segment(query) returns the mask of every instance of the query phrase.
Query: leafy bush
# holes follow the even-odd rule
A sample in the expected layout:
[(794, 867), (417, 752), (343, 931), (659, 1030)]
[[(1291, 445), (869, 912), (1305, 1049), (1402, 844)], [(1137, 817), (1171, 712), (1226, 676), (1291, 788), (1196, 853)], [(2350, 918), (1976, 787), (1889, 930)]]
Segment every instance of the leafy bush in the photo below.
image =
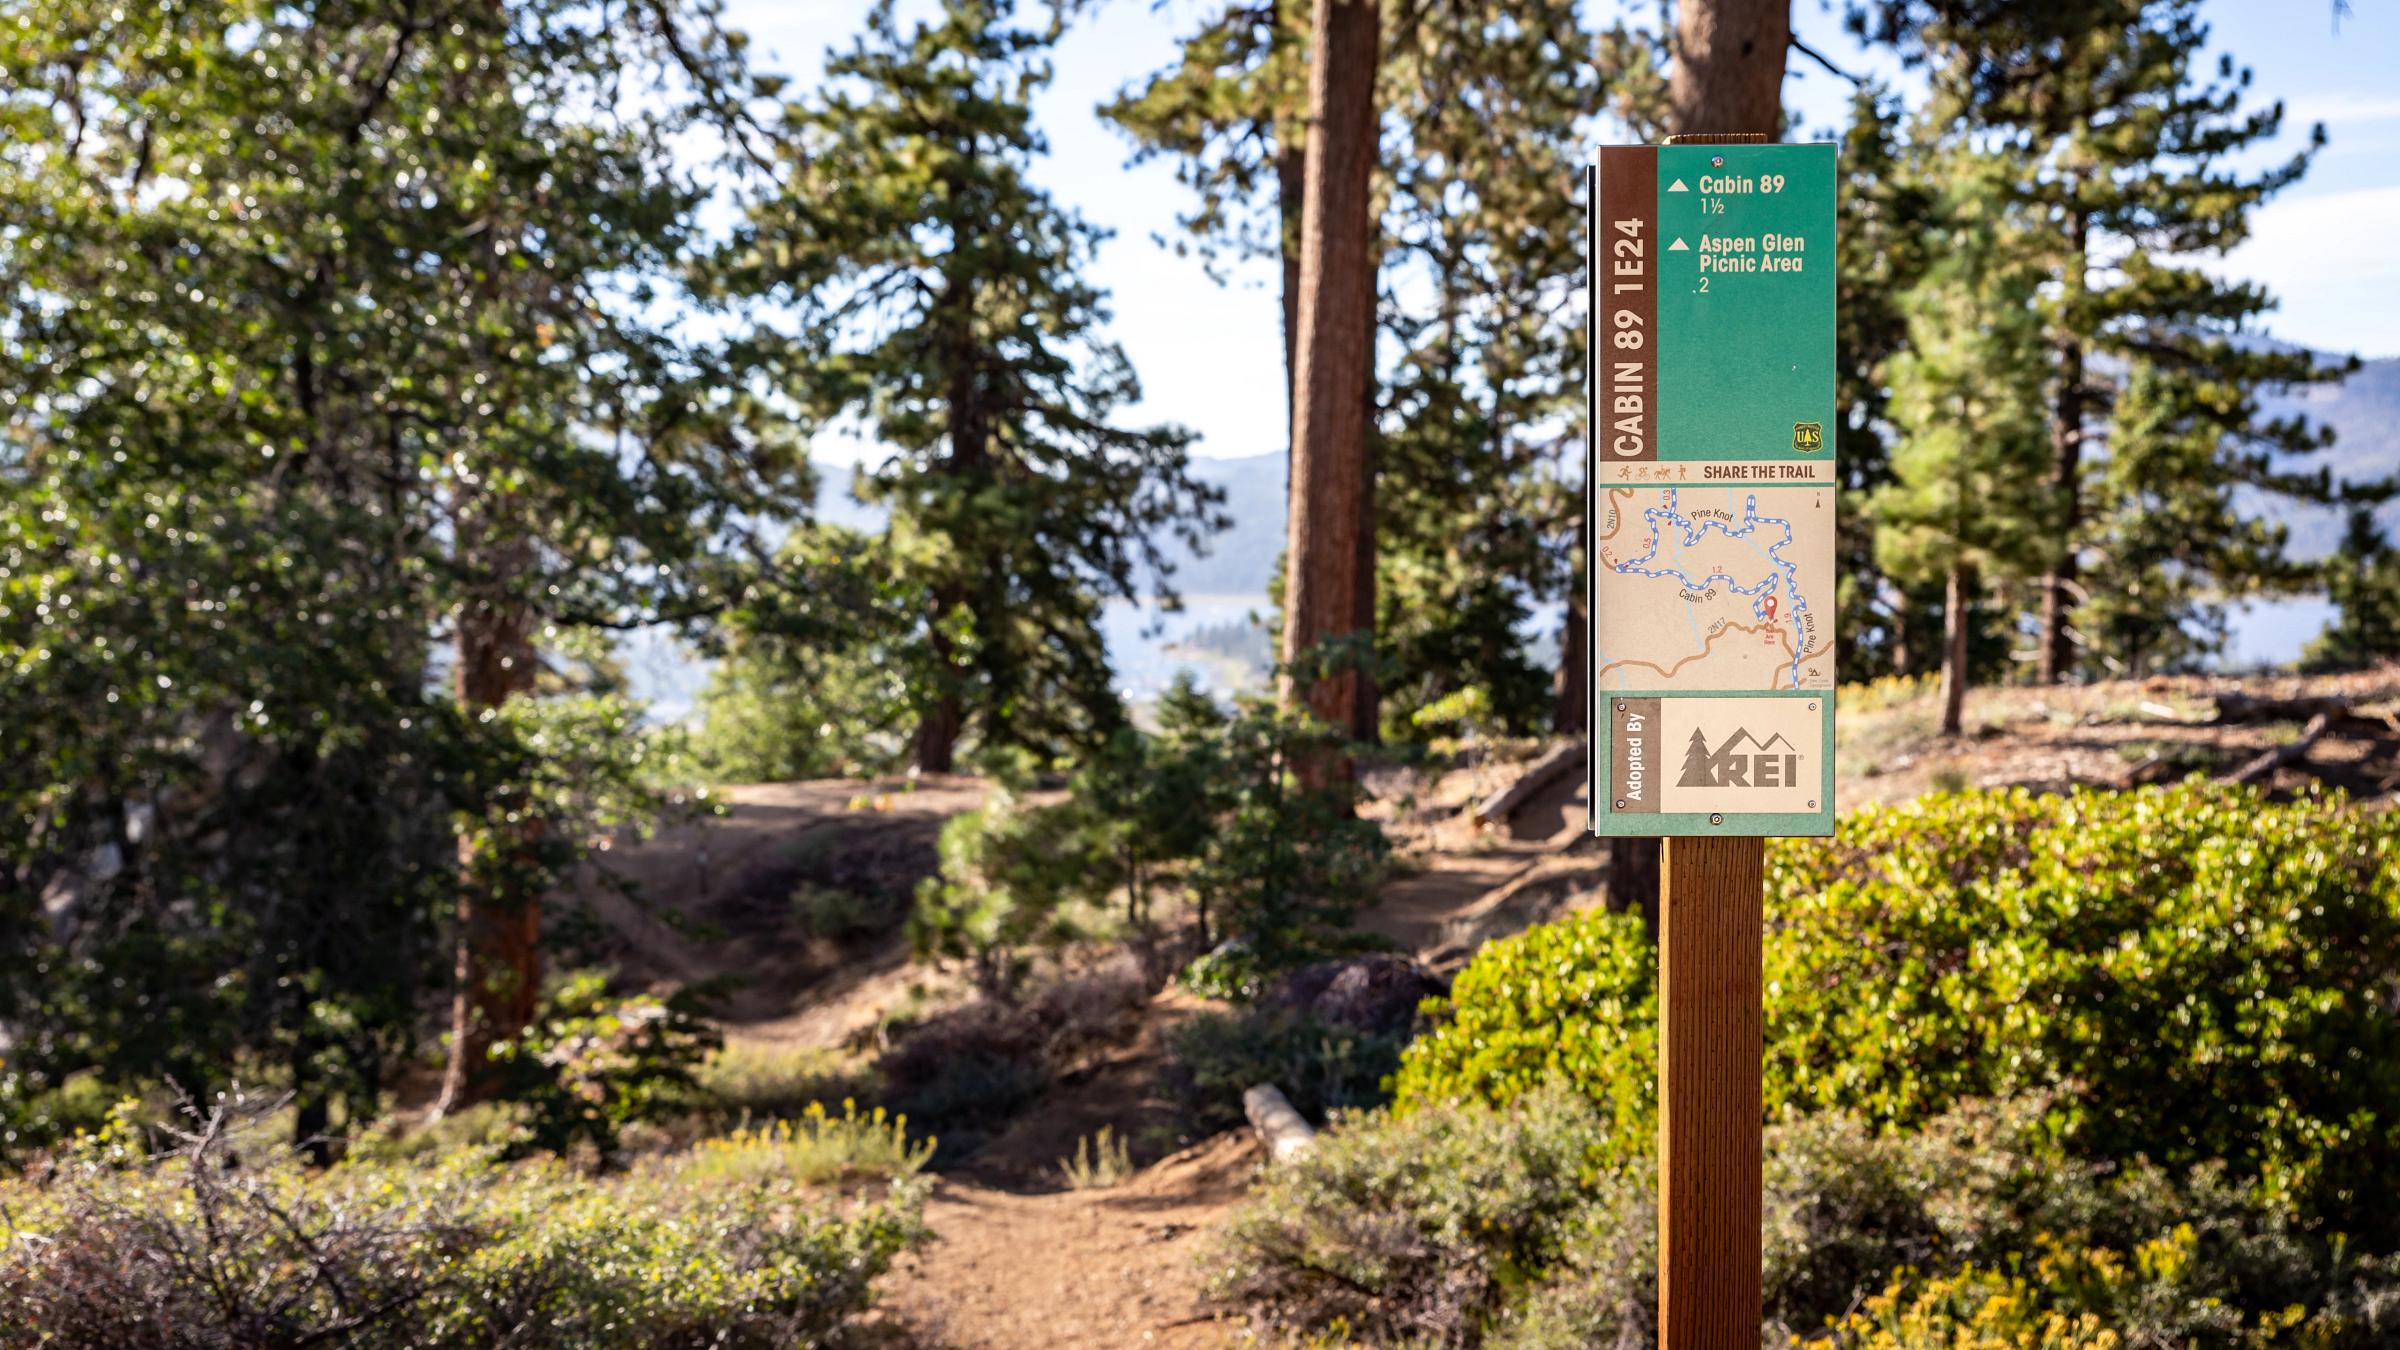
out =
[(1121, 1042), (1135, 1028), (1150, 991), (1132, 960), (1121, 958), (1088, 971), (1050, 981), (1022, 1003), (1003, 1003), (981, 998), (901, 1030), (892, 1048), (876, 1061), (887, 1102), (940, 1135), (952, 1151), (969, 1147), (997, 1129), (1047, 1088), (1053, 1077), (1095, 1047)]
[(1508, 1296), (1561, 1258), (1594, 1208), (1615, 1213), (1620, 1180), (1601, 1164), (1610, 1147), (1606, 1122), (1573, 1092), (1555, 1085), (1538, 1088), (1511, 1108), (1445, 1107), (1407, 1114), (1346, 1117), (1301, 1158), (1270, 1169), (1220, 1241), (1212, 1294), (1244, 1307), (1275, 1331), (1294, 1332), (1335, 1328), (1374, 1345), (1415, 1338), (1437, 1345), (1469, 1345), (1506, 1307)]
[[(964, 961), (989, 997), (1009, 999), (1037, 954), (1112, 929), (1148, 962), (1163, 949), (1171, 910), (1189, 916), (1190, 951), (1232, 938), (1218, 959), (1228, 991), (1244, 997), (1273, 972), (1358, 945), (1347, 918), (1373, 891), (1386, 852), (1380, 829), (1350, 813), (1349, 789), (1304, 789), (1294, 781), (1294, 763), (1334, 739), (1322, 724), (1253, 700), (1227, 713), (1184, 680), (1161, 701), (1156, 735), (1125, 730), (1083, 764), (1062, 799), (1034, 802), (1016, 787), (944, 827), (940, 875), (921, 884), (910, 932), (921, 955)], [(1214, 966), (1196, 967), (1203, 985)]]
[(944, 825), (939, 838), (940, 875), (921, 881), (909, 927), (910, 941), (920, 956), (965, 961), (978, 990), (995, 1001), (1010, 1001), (1027, 972), (1032, 949), (1058, 950), (1080, 934), (1068, 905), (1081, 896), (1086, 874), (1075, 839), (1078, 823), (1067, 809), (1030, 803), (1015, 791), (1003, 787), (988, 806), (959, 814)]
[(264, 1166), (238, 1165), (215, 1123), (157, 1161), (144, 1160), (122, 1130), (24, 1178), (0, 1182), (0, 1202), (12, 1219), (0, 1242), (0, 1325), (42, 1344), (92, 1350), (138, 1345), (194, 1350), (265, 1345), (590, 1347), (771, 1346), (818, 1342), (869, 1302), (871, 1282), (919, 1238), (924, 1185), (896, 1165), (886, 1194), (837, 1207), (782, 1170), (789, 1146), (766, 1137), (729, 1140), (691, 1161), (653, 1161), (615, 1178), (593, 1179), (553, 1159), (505, 1164), (490, 1152), (455, 1154), (434, 1167), (347, 1163), (309, 1172), (266, 1150)]
[[(2111, 1333), (2126, 1347), (2381, 1346), (2400, 1328), (2400, 1267), (2302, 1229), (2288, 1208), (2205, 1167), (2179, 1176), (2145, 1164), (2119, 1170), (2063, 1158), (2047, 1125), (2051, 1103), (2030, 1099), (1997, 1105), (1967, 1104), (1908, 1132), (1882, 1133), (1848, 1112), (1793, 1118), (1767, 1131), (1763, 1228), (1764, 1342), (1781, 1345), (1840, 1323), (1845, 1334), (1889, 1350), (2053, 1344), (2043, 1340), (1866, 1339), (1886, 1326), (1851, 1314), (1882, 1308), (1894, 1328), (1956, 1309), (1959, 1331), (2050, 1329), (2049, 1320), (2007, 1321), (2032, 1311)], [(1647, 1160), (1612, 1169), (1599, 1161), (1619, 1146), (1605, 1114), (1555, 1080), (1504, 1106), (1434, 1103), (1409, 1114), (1349, 1116), (1310, 1154), (1277, 1168), (1227, 1230), (1215, 1290), (1285, 1331), (1338, 1331), (1378, 1344), (1414, 1337), (1424, 1344), (1559, 1350), (1655, 1345), (1655, 1197)]]
[(1426, 1003), (1440, 1019), (1434, 1029), (1408, 1045), (1395, 1081), (1395, 1099), (1402, 1110), (1438, 1101), (1467, 1100), (1503, 1105), (1554, 1079), (1569, 1083), (1609, 1121), (1607, 1159), (1613, 1164), (1648, 1153), (1655, 1131), (1657, 1021), (1656, 950), (1638, 916), (1587, 911), (1488, 944), (1456, 975), (1449, 998)]
[[(2381, 1202), (2400, 1157), (2400, 818), (2317, 796), (2278, 806), (2249, 789), (2190, 783), (2170, 788), (2043, 797), (2016, 790), (1955, 794), (1845, 816), (1831, 841), (1786, 841), (1771, 849), (1766, 967), (1767, 1097), (1770, 1108), (1850, 1108), (1883, 1125), (1920, 1124), (1966, 1098), (2040, 1093), (2054, 1102), (2051, 1123), (2076, 1154), (2123, 1163), (2144, 1155), (2176, 1169), (2222, 1158), (2239, 1178), (2257, 1178), (2304, 1217), (2385, 1247), (2400, 1239), (2400, 1212)], [(1443, 1025), (1408, 1048), (1397, 1084), (1401, 1107), (1459, 1098), (1505, 1103), (1545, 1078), (1564, 1078), (1615, 1115), (1620, 1154), (1649, 1148), (1655, 1030), (1654, 956), (1633, 920), (1586, 914), (1487, 947), (1459, 977)]]
[(1258, 1009), (1232, 1013), (1203, 1013), (1190, 1018), (1169, 1032), (1168, 1045), (1179, 1069), (1177, 1085), (1187, 1114), (1196, 1128), (1209, 1133), (1242, 1123), (1242, 1094), (1254, 1084), (1271, 1083), (1282, 1089), (1297, 1111), (1316, 1120), (1336, 1110), (1378, 1107), (1390, 1098), (1383, 1083), (1398, 1068), (1404, 1035), (1358, 1031), (1300, 1011)]
[(841, 1115), (833, 1115), (820, 1103), (811, 1103), (798, 1117), (697, 1142), (679, 1171), (691, 1181), (742, 1184), (784, 1178), (811, 1183), (909, 1175), (918, 1171), (932, 1158), (936, 1141), (909, 1139), (906, 1116), (891, 1116), (881, 1107), (860, 1115), (854, 1101), (844, 1100)]
[(696, 1070), (722, 1043), (718, 1031), (678, 999), (662, 1000), (645, 995), (618, 999), (607, 996), (605, 974), (581, 971), (568, 976), (551, 994), (543, 1018), (520, 1039), (493, 1047), (497, 1079), (506, 1096), (523, 1107), (526, 1146), (563, 1152), (581, 1141), (606, 1152), (616, 1147), (619, 1129), (631, 1122), (653, 1120), (691, 1104)]

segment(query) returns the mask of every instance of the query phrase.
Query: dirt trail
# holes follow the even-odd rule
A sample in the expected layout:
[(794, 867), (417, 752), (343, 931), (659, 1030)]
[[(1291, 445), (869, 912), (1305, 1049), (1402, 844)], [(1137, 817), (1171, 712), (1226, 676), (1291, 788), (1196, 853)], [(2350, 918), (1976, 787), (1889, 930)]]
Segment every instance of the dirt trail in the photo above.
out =
[[(1207, 1004), (1172, 988), (1148, 1005), (1137, 1038), (1070, 1073), (1008, 1129), (945, 1171), (925, 1214), (935, 1239), (903, 1260), (886, 1282), (867, 1342), (897, 1350), (1099, 1350), (1147, 1345), (1202, 1350), (1239, 1344), (1239, 1327), (1217, 1320), (1202, 1300), (1202, 1252), (1246, 1190), (1261, 1157), (1246, 1129), (1196, 1141), (1174, 1139), (1181, 1113), (1166, 1086), (1163, 1032)], [(856, 1045), (930, 982), (896, 935), (837, 943), (810, 932), (795, 912), (794, 892), (810, 885), (839, 888), (866, 900), (872, 921), (890, 935), (916, 877), (929, 872), (941, 823), (983, 800), (983, 783), (955, 777), (917, 783), (832, 781), (727, 788), (728, 812), (617, 853), (610, 866), (647, 898), (639, 904), (588, 878), (576, 896), (613, 936), (611, 956), (630, 979), (678, 984), (729, 976), (736, 982), (724, 1022), (728, 1040), (791, 1047)], [(1585, 812), (1579, 775), (1570, 775), (1499, 827), (1474, 827), (1461, 808), (1509, 780), (1522, 765), (1512, 760), (1426, 778), (1405, 770), (1374, 783), (1367, 811), (1384, 825), (1403, 863), (1358, 925), (1417, 955), (1452, 963), (1486, 939), (1536, 922), (1597, 887), (1599, 860), (1579, 839)], [(1150, 1163), (1116, 1186), (1069, 1190), (1058, 1163), (1104, 1124)]]
[(1214, 1350), (1234, 1343), (1234, 1326), (1217, 1320), (1202, 1302), (1200, 1259), (1204, 1246), (1242, 1195), (1260, 1156), (1246, 1131), (1216, 1136), (1154, 1164), (1117, 1187), (1026, 1194), (968, 1180), (944, 1178), (925, 1214), (937, 1240), (905, 1260), (884, 1286), (879, 1317), (893, 1344), (933, 1350), (1068, 1350), (1147, 1346)]

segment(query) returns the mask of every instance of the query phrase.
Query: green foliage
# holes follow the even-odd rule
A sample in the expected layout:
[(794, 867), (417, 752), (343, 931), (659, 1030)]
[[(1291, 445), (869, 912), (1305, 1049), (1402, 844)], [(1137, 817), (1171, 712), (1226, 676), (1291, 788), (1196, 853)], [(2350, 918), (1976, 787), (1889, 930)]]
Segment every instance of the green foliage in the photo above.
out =
[(936, 1141), (909, 1139), (906, 1116), (889, 1116), (881, 1106), (861, 1115), (853, 1100), (844, 1099), (840, 1116), (830, 1113), (821, 1102), (812, 1102), (795, 1117), (697, 1142), (677, 1173), (695, 1184), (740, 1185), (787, 1179), (809, 1184), (911, 1176), (921, 1170), (934, 1155)]
[(1604, 1162), (1612, 1147), (1606, 1122), (1569, 1089), (1555, 1084), (1537, 1089), (1511, 1108), (1445, 1107), (1402, 1114), (1345, 1117), (1303, 1157), (1270, 1168), (1219, 1239), (1211, 1294), (1245, 1308), (1276, 1331), (1299, 1332), (1336, 1327), (1371, 1344), (1469, 1345), (1515, 1293), (1560, 1259), (1592, 1209), (1608, 1209), (1621, 1184)]
[(2349, 515), (2344, 538), (2338, 551), (2323, 565), (2329, 597), (2337, 609), (2335, 620), (2304, 651), (2302, 665), (2311, 671), (2357, 669), (2400, 656), (2400, 550), (2395, 550), (2366, 507), (2354, 507)]
[(944, 825), (939, 840), (940, 874), (921, 881), (909, 926), (910, 941), (921, 958), (964, 960), (980, 992), (1004, 1002), (1012, 998), (1026, 973), (1032, 950), (1060, 948), (1080, 932), (1067, 903), (1082, 893), (1083, 873), (1071, 846), (1075, 823), (1067, 811), (1030, 803), (1004, 788), (989, 806), (959, 814)]
[[(302, 1136), (370, 1116), (444, 970), (436, 925), (464, 891), (458, 833), (505, 820), (558, 781), (528, 782), (551, 750), (523, 723), (454, 712), (429, 651), (443, 630), (630, 625), (718, 605), (744, 583), (719, 546), (797, 491), (806, 474), (726, 378), (720, 350), (669, 329), (695, 196), (677, 148), (739, 62), (707, 17), (678, 2), (607, 17), (583, 0), (521, 0), (431, 17), (410, 4), (126, 6), (35, 0), (10, 7), (0, 58), (0, 278), (9, 359), (0, 368), (0, 754), (12, 768), (0, 790), (0, 1014), (11, 1026), (11, 1094), (31, 1100), (79, 1071), (124, 1086), (170, 1077), (205, 1093), (240, 1067), (289, 1084)], [(543, 835), (543, 854), (583, 837), (570, 821)]]
[(827, 524), (797, 527), (777, 551), (777, 566), (790, 577), (785, 585), (753, 593), (749, 603), (723, 616), (713, 637), (721, 652), (700, 701), (695, 753), (713, 782), (751, 783), (835, 776), (867, 777), (894, 768), (905, 755), (909, 689), (903, 676), (912, 615), (922, 611), (923, 599), (883, 558), (886, 542)]
[(2306, 504), (2383, 499), (2390, 484), (2335, 485), (2326, 471), (2295, 468), (2294, 459), (2322, 449), (2328, 439), (2296, 419), (2268, 418), (2260, 394), (2338, 376), (2350, 367), (2256, 340), (2256, 324), (2274, 305), (2263, 287), (2215, 272), (2206, 261), (2244, 240), (2254, 210), (2303, 176), (2325, 135), (2319, 126), (2292, 156), (2262, 160), (2256, 153), (2283, 132), (2283, 105), (2247, 106), (2251, 72), (2216, 54), (2198, 0), (2084, 0), (2042, 5), (1958, 5), (1945, 0), (1878, 0), (1855, 7), (1860, 25), (1923, 63), (1933, 75), (1925, 122), (1933, 139), (2007, 148), (2010, 214), (2033, 225), (2046, 282), (2038, 310), (2052, 416), (2052, 575), (2061, 611), (2082, 641), (2056, 630), (2044, 639), (2062, 664), (2129, 676), (2187, 662), (2217, 643), (2220, 600), (2259, 588), (2289, 588), (2299, 577), (2282, 556), (2284, 533), (2239, 509), (2259, 491)]
[[(2041, 331), (2034, 304), (2044, 279), (2022, 223), (2008, 218), (2005, 191), (2010, 163), (1998, 156), (1953, 147), (1910, 169), (1942, 185), (1921, 221), (1925, 244), (1937, 257), (1898, 304), (1906, 338), (1882, 372), (1890, 387), (1885, 413), (1896, 439), (1888, 454), (1888, 479), (1866, 504), (1876, 524), (1875, 561), (1903, 592), (1956, 580), (1958, 598), (1970, 611), (1945, 618), (1973, 630), (1972, 611), (1989, 585), (2015, 590), (2047, 560), (2055, 530), (2044, 470), (2046, 442)], [(1970, 672), (1945, 649), (1944, 671), (1963, 690)]]
[(1656, 950), (1637, 915), (1586, 911), (1486, 945), (1457, 975), (1448, 1000), (1427, 1000), (1440, 1021), (1406, 1048), (1394, 1085), (1399, 1112), (1455, 1099), (1504, 1105), (1554, 1079), (1568, 1082), (1609, 1121), (1607, 1162), (1647, 1155), (1654, 1130), (1657, 1025)]
[(1238, 1126), (1243, 1122), (1242, 1094), (1253, 1085), (1272, 1082), (1304, 1116), (1321, 1120), (1334, 1111), (1378, 1107), (1390, 1098), (1384, 1084), (1399, 1066), (1404, 1036), (1367, 1033), (1284, 1009), (1252, 1009), (1233, 1013), (1203, 1012), (1176, 1026), (1168, 1035), (1168, 1047), (1180, 1071), (1179, 1086), (1186, 1114), (1197, 1129), (1211, 1132)]
[(1037, 803), (1006, 789), (987, 808), (955, 818), (942, 832), (942, 874), (921, 884), (911, 931), (921, 954), (966, 961), (984, 992), (1005, 1000), (1021, 981), (1031, 955), (1098, 931), (1112, 909), (1123, 913), (1118, 931), (1147, 959), (1161, 944), (1169, 904), (1186, 910), (1197, 946), (1228, 935), (1232, 940), (1189, 974), (1209, 991), (1247, 998), (1266, 975), (1357, 942), (1343, 927), (1354, 907), (1370, 896), (1386, 851), (1379, 828), (1350, 814), (1348, 788), (1306, 789), (1293, 781), (1296, 758), (1336, 740), (1321, 723), (1261, 700), (1245, 700), (1228, 713), (1183, 680), (1161, 701), (1155, 735), (1124, 728), (1075, 775), (1063, 799)]
[(655, 1120), (692, 1104), (697, 1068), (721, 1046), (721, 1035), (680, 1000), (642, 996), (610, 998), (604, 973), (580, 972), (568, 975), (550, 995), (542, 1016), (522, 1037), (493, 1047), (494, 1076), (504, 1095), (523, 1108), (524, 1146), (562, 1153), (583, 1142), (606, 1153), (614, 1148), (622, 1125)]
[(597, 1180), (556, 1161), (499, 1162), (488, 1152), (458, 1152), (435, 1165), (352, 1162), (306, 1171), (269, 1147), (232, 1149), (218, 1121), (154, 1162), (143, 1158), (123, 1130), (71, 1153), (37, 1176), (0, 1182), (11, 1225), (0, 1245), (0, 1324), (47, 1344), (94, 1350), (134, 1344), (207, 1348), (331, 1341), (358, 1347), (461, 1346), (577, 1347), (816, 1344), (869, 1302), (871, 1283), (920, 1237), (924, 1183), (909, 1176), (922, 1156), (888, 1152), (862, 1169), (893, 1184), (844, 1206), (811, 1190), (790, 1138), (764, 1134), (714, 1142), (691, 1158), (649, 1161), (618, 1177)]
[[(1854, 1110), (1883, 1125), (1916, 1125), (1969, 1098), (2054, 1091), (2053, 1124), (2078, 1155), (2123, 1162), (2143, 1155), (2177, 1169), (2216, 1159), (2307, 1219), (2382, 1245), (2397, 1235), (2378, 1182), (2400, 1165), (2400, 1030), (2387, 1011), (2400, 978), (2400, 822), (2323, 796), (2275, 806), (2250, 789), (2195, 784), (2125, 793), (1968, 792), (1845, 816), (1833, 840), (1779, 844), (1770, 854), (1766, 988), (1767, 1098), (1771, 1108)], [(1563, 1077), (1615, 1115), (1620, 1155), (1647, 1149), (1655, 1020), (1654, 963), (1632, 919), (1585, 914), (1489, 947), (1456, 980), (1447, 1022), (1409, 1048), (1397, 1083), (1403, 1108), (1451, 1098), (1509, 1101), (1545, 1078)]]
[(1123, 722), (1096, 621), (1103, 595), (1134, 596), (1136, 563), (1161, 577), (1163, 535), (1198, 541), (1214, 494), (1187, 472), (1189, 433), (1177, 428), (1121, 429), (1111, 419), (1140, 392), (1124, 354), (1102, 336), (1104, 296), (1081, 277), (1101, 234), (1034, 185), (1027, 168), (1046, 145), (1031, 121), (1030, 100), (1051, 78), (1047, 58), (1059, 27), (1019, 27), (1007, 0), (949, 0), (931, 22), (902, 26), (888, 0), (871, 10), (865, 37), (828, 61), (826, 84), (785, 109), (775, 192), (754, 204), (715, 269), (723, 288), (793, 309), (792, 339), (761, 339), (752, 352), (814, 420), (861, 416), (894, 457), (860, 480), (861, 496), (890, 510), (891, 530), (872, 558), (882, 590), (924, 597), (893, 653), (916, 729), (915, 764), (947, 772), (958, 737), (1050, 755), (1103, 740)]
[[(1922, 1347), (2047, 1345), (2047, 1340), (1929, 1340), (1939, 1308), (1979, 1334), (2043, 1327), (2053, 1310), (2128, 1347), (2376, 1346), (2400, 1326), (2400, 1269), (2299, 1224), (2287, 1209), (2205, 1167), (2178, 1175), (2142, 1162), (2117, 1171), (2075, 1162), (2059, 1152), (2040, 1098), (1991, 1105), (1968, 1103), (1904, 1131), (1883, 1131), (1844, 1111), (1785, 1119), (1766, 1131), (1762, 1246), (1763, 1344), (1786, 1345), (1840, 1323), (1840, 1344)], [(1553, 1081), (1501, 1107), (1466, 1101), (1342, 1119), (1309, 1155), (1274, 1168), (1219, 1245), (1215, 1290), (1288, 1332), (1338, 1329), (1368, 1342), (1556, 1350), (1656, 1344), (1655, 1196), (1647, 1159), (1617, 1168), (1600, 1161), (1619, 1147), (1612, 1122), (1570, 1086)]]

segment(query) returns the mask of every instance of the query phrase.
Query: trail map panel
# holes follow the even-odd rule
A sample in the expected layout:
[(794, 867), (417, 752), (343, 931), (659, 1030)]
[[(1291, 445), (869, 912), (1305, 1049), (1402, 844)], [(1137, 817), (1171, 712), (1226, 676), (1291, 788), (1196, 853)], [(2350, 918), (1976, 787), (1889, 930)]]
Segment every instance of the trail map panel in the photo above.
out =
[(1684, 144), (1603, 149), (1588, 186), (1592, 344), (1589, 490), (1594, 832), (1605, 835), (1820, 835), (1832, 832), (1836, 478), (1834, 434), (1834, 148), (1828, 145)]

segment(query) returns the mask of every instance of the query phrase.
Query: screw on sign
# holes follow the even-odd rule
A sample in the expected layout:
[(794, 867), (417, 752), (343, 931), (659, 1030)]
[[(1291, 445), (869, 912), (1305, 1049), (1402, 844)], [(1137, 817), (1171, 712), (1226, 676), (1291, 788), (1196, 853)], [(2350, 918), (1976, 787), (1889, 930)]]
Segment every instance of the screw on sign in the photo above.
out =
[(1603, 151), (1587, 179), (1589, 316), (1587, 521), (1593, 698), (1592, 827), (1598, 835), (1661, 837), (1659, 1153), (1660, 1345), (1668, 1350), (1747, 1350), (1757, 1344), (1760, 1310), (1763, 837), (1830, 835), (1833, 823), (1834, 487), (1838, 482), (1834, 408), (1834, 149), (1722, 137)]

